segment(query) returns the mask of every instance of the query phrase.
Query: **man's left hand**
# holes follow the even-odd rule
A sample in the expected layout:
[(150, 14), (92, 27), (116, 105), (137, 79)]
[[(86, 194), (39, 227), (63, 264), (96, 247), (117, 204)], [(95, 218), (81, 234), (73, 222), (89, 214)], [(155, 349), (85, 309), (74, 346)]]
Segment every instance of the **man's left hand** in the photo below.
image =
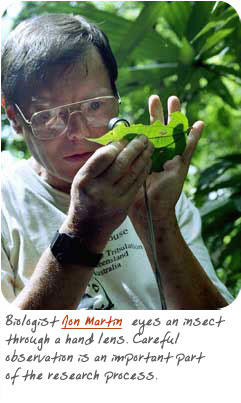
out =
[[(182, 191), (184, 182), (186, 178), (191, 161), (193, 155), (204, 127), (204, 122), (198, 121), (193, 124), (188, 137), (188, 141), (184, 153), (180, 156), (175, 156), (173, 159), (166, 162), (163, 167), (163, 171), (159, 173), (152, 173), (147, 179), (146, 183), (149, 203), (151, 207), (153, 222), (167, 224), (173, 222), (175, 215), (175, 207)], [(144, 196), (144, 191), (142, 188), (137, 195), (129, 211), (129, 215), (134, 225), (140, 228), (146, 226), (146, 214)], [(164, 125), (164, 118), (162, 105), (160, 99), (157, 95), (152, 95), (149, 99), (149, 111), (151, 124), (159, 119)], [(179, 99), (175, 96), (171, 96), (168, 100), (168, 123), (172, 112), (180, 111), (181, 108)]]

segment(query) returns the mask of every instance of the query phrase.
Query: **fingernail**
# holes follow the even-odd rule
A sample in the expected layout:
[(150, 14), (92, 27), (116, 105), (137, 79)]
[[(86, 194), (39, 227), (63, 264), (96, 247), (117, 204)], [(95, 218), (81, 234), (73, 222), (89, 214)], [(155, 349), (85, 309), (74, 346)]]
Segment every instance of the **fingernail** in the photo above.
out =
[(144, 142), (144, 144), (147, 144), (148, 142), (148, 140), (146, 136), (142, 135), (138, 138)]
[(117, 140), (117, 144), (124, 145), (125, 147), (128, 143), (128, 140), (126, 139), (122, 139), (118, 141)]
[(199, 129), (201, 125), (202, 130), (205, 126), (205, 123), (202, 121), (198, 121), (194, 123), (192, 127), (195, 129)]

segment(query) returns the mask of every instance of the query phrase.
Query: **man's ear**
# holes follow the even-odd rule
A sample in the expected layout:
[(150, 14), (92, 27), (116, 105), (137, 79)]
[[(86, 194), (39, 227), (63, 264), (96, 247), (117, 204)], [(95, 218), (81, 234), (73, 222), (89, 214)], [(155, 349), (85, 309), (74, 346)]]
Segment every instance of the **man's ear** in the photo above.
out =
[(3, 103), (4, 108), (11, 125), (17, 134), (22, 134), (22, 126), (20, 121), (18, 117), (14, 107), (5, 103), (4, 105)]

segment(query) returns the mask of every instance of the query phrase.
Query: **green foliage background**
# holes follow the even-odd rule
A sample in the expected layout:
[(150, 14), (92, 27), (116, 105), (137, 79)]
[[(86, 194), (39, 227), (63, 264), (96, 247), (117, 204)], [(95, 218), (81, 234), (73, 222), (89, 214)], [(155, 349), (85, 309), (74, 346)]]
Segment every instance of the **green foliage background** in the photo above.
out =
[[(241, 116), (241, 68), (241, 29), (239, 16), (233, 8), (225, 2), (139, 1), (110, 1), (32, 2), (22, 2), (22, 9), (13, 21), (13, 27), (27, 17), (44, 13), (63, 12), (83, 15), (99, 25), (109, 38), (120, 68), (119, 72), (118, 87), (122, 100), (122, 114), (132, 122), (148, 124), (147, 98), (154, 93), (159, 93), (166, 113), (166, 103), (169, 96), (174, 94), (180, 97), (182, 104), (182, 110), (188, 117), (190, 123), (200, 119), (205, 121), (206, 127), (198, 149), (195, 154), (185, 186), (185, 191), (200, 209), (203, 222), (203, 236), (218, 275), (227, 286), (233, 295), (237, 295), (241, 287)], [(20, 137), (10, 134), (6, 116), (2, 112), (2, 150), (9, 150), (19, 158), (28, 156), (28, 152)], [(3, 19), (8, 16), (7, 10)]]

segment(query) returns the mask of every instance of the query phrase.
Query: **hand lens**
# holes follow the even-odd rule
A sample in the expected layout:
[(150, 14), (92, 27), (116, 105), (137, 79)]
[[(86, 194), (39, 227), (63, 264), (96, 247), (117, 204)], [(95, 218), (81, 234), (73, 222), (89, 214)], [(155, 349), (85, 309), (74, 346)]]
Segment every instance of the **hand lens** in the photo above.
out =
[(109, 131), (113, 130), (116, 126), (123, 125), (124, 125), (129, 128), (130, 124), (127, 119), (121, 118), (113, 118), (109, 121), (108, 125), (108, 129)]

